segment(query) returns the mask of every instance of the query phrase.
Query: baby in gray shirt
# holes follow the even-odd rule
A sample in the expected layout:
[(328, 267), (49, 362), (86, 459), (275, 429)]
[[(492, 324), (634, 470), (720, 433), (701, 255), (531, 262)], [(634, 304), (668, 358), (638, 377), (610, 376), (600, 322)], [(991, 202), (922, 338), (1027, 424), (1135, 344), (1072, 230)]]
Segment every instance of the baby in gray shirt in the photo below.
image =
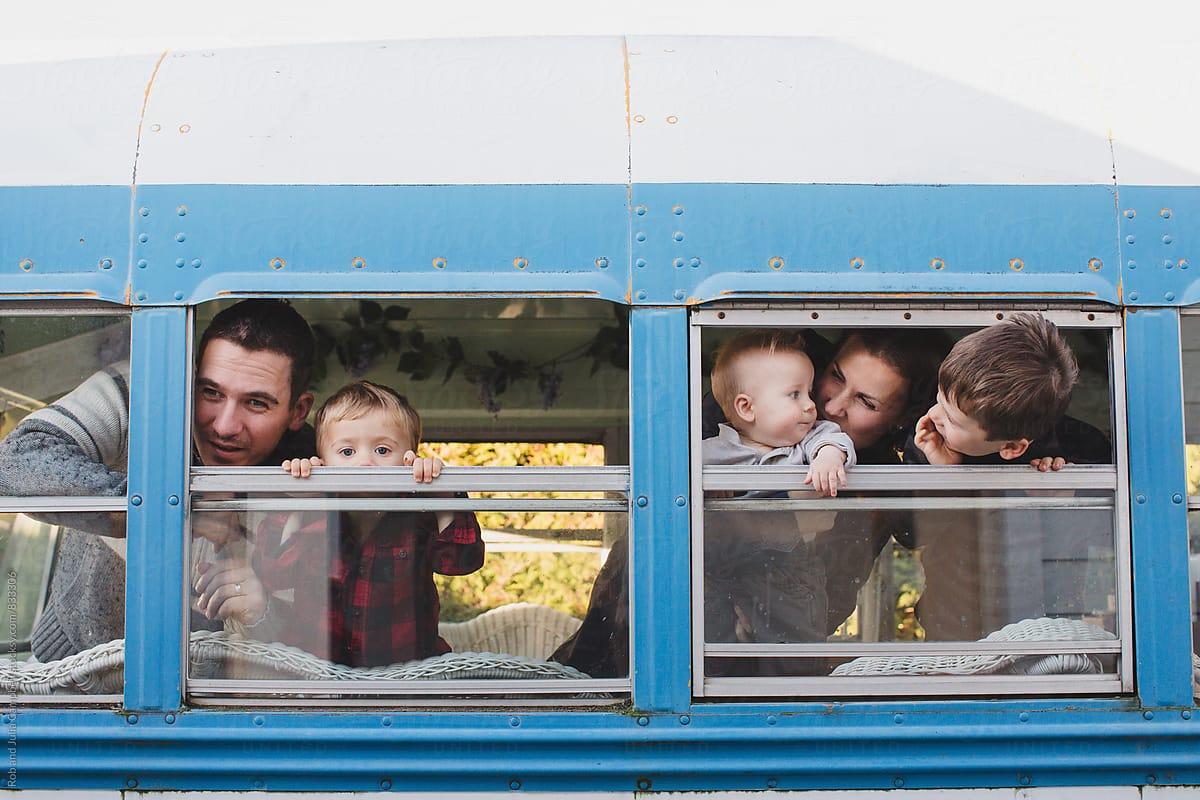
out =
[[(815, 371), (799, 331), (757, 330), (736, 335), (719, 350), (711, 378), (713, 394), (729, 422), (719, 426), (718, 434), (701, 442), (703, 464), (740, 465), (809, 465), (806, 481), (820, 496), (834, 496), (846, 483), (846, 469), (856, 463), (853, 441), (835, 423), (817, 419), (817, 410), (811, 396)], [(811, 521), (808, 511), (796, 516), (772, 511), (731, 512), (717, 511), (705, 515), (705, 640), (711, 642), (823, 642), (826, 611), (825, 576), (821, 560), (811, 553), (813, 534), (800, 531), (800, 517)], [(747, 659), (745, 663), (705, 663), (712, 674), (777, 674), (791, 671), (769, 659)], [(770, 492), (751, 492), (752, 496), (771, 496)]]
[(799, 331), (756, 330), (739, 334), (720, 348), (711, 376), (712, 392), (729, 423), (720, 425), (718, 435), (702, 441), (703, 464), (738, 465), (808, 465), (810, 469), (804, 483), (811, 484), (818, 494), (834, 496), (846, 482), (845, 470), (856, 462), (853, 441), (833, 422), (817, 419), (817, 408), (811, 396), (815, 372)]

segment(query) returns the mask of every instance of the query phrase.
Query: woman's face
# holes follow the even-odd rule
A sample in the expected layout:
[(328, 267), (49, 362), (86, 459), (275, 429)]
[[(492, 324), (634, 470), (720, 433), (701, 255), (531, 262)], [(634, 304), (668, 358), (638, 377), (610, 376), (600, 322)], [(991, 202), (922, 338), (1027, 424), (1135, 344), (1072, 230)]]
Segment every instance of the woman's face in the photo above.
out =
[(852, 440), (857, 449), (864, 449), (875, 444), (896, 425), (905, 406), (910, 381), (884, 360), (868, 352), (857, 336), (850, 336), (817, 380), (816, 399), (820, 417), (837, 423)]

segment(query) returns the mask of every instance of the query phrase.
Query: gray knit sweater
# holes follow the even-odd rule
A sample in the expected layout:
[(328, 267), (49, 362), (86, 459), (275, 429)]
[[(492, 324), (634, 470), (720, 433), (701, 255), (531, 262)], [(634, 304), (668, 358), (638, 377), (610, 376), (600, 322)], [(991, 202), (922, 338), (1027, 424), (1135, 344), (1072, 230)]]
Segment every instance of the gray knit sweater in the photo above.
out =
[[(128, 361), (98, 372), (55, 403), (26, 417), (0, 444), (0, 496), (124, 496), (127, 488), (126, 470), (129, 422)], [(33, 653), (41, 662), (55, 660), (124, 636), (125, 577), (124, 530), (112, 531), (109, 514), (39, 514), (39, 519), (67, 527), (60, 539), (46, 604), (32, 634)], [(312, 428), (306, 425), (300, 432), (289, 432), (264, 463), (280, 463), (284, 458), (310, 456), (316, 451)]]

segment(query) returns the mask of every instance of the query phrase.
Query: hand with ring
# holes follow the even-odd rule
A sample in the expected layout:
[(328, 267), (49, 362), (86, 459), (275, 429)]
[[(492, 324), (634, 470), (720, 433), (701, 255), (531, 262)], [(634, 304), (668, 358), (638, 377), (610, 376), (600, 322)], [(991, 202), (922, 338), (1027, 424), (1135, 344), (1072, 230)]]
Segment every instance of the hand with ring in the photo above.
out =
[(198, 597), (195, 602), (195, 609), (210, 619), (234, 620), (244, 625), (254, 625), (261, 621), (267, 606), (267, 597), (265, 589), (251, 566), (243, 558), (230, 558), (197, 565), (197, 576), (194, 580), (194, 588)]

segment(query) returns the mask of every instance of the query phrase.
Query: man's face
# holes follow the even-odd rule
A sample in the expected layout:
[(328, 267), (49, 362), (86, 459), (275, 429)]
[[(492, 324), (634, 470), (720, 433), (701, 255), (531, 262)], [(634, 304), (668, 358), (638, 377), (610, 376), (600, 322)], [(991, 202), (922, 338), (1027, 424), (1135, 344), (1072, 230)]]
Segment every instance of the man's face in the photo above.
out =
[(207, 466), (258, 466), (275, 449), (286, 430), (302, 428), (312, 401), (312, 394), (303, 394), (291, 405), (291, 360), (284, 355), (268, 351), (251, 351), (226, 340), (214, 339), (207, 344), (197, 369), (195, 392), (194, 441), (202, 463)]

